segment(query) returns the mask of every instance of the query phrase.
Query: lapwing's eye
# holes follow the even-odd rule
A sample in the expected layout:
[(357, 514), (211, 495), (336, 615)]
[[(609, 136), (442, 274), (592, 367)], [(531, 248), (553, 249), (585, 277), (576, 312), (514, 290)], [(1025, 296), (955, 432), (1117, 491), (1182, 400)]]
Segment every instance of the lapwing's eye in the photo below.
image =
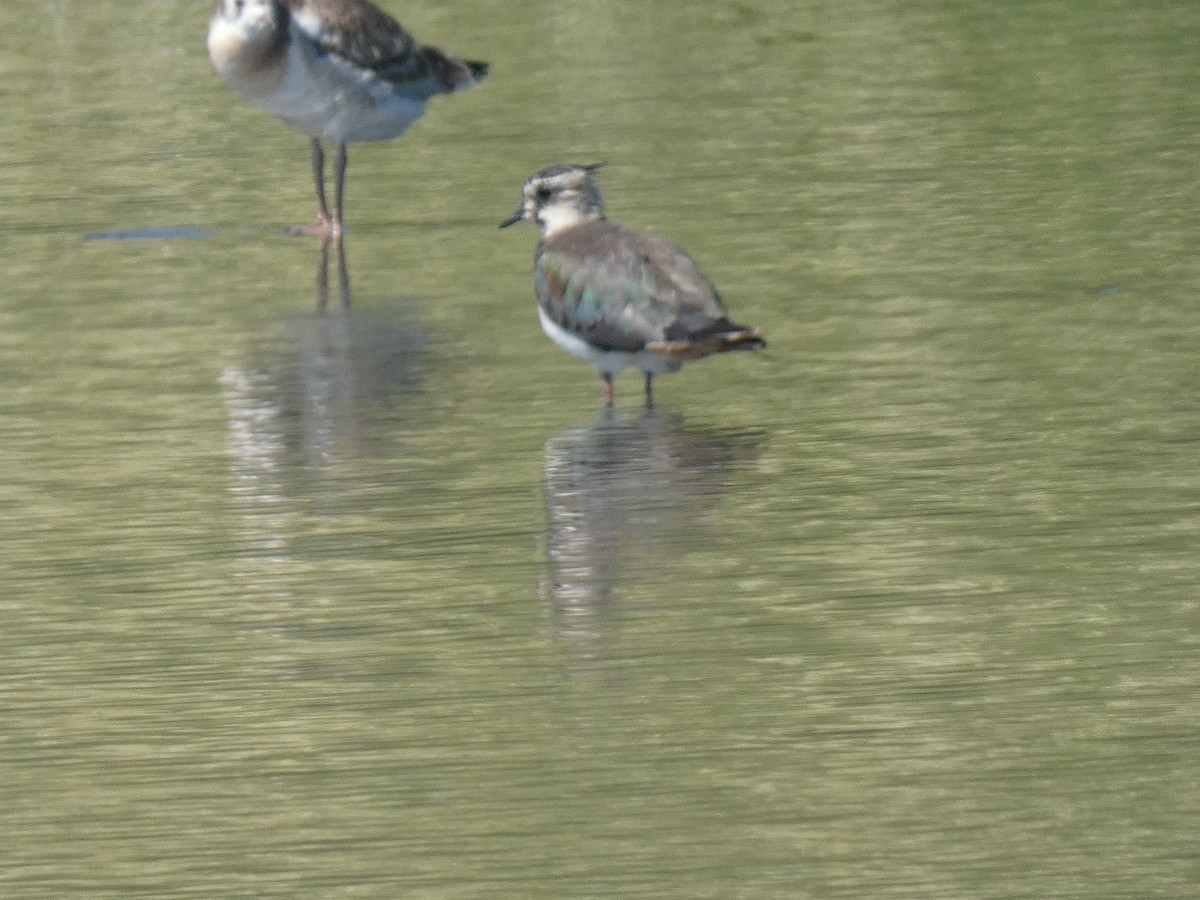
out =
[(550, 199), (552, 192), (550, 188), (544, 185), (539, 185), (535, 193), (536, 200), (539, 202), (544, 202)]

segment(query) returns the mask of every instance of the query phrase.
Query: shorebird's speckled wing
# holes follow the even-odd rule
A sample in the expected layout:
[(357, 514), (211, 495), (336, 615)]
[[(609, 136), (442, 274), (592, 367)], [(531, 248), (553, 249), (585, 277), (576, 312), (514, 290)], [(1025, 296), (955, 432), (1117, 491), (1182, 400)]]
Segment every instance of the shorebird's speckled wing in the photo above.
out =
[(603, 350), (636, 351), (661, 342), (687, 344), (741, 330), (729, 320), (715, 288), (681, 247), (666, 239), (636, 232), (602, 221), (584, 223), (551, 236), (543, 242), (535, 275), (539, 303), (553, 321)]
[(339, 56), (358, 68), (369, 71), (393, 84), (419, 86), (421, 82), (428, 82), (427, 96), (466, 87), (486, 73), (486, 64), (456, 60), (434, 47), (422, 46), (397, 22), (372, 3), (343, 0), (283, 0), (296, 25), (324, 52)]

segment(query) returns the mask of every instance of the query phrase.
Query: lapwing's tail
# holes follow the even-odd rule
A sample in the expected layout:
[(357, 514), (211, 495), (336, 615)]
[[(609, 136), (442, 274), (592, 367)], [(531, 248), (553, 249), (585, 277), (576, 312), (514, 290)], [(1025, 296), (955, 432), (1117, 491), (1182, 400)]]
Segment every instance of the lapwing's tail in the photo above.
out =
[(738, 326), (729, 323), (731, 329), (683, 340), (671, 340), (648, 343), (645, 348), (648, 351), (683, 357), (685, 359), (696, 359), (718, 353), (736, 350), (758, 350), (767, 347), (757, 328)]
[(477, 82), (483, 79), (488, 73), (490, 68), (489, 63), (476, 61), (464, 61), (470, 71), (473, 82)]
[(754, 350), (765, 349), (767, 345), (765, 339), (762, 338), (758, 328), (748, 327), (722, 336), (725, 344), (723, 350)]

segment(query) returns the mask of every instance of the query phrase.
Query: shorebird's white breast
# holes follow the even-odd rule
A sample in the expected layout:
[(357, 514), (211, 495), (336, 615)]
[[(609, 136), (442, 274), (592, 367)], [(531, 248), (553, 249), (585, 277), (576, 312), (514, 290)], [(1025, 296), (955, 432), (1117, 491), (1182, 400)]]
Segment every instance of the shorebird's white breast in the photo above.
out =
[(309, 136), (340, 142), (383, 140), (398, 136), (424, 113), (424, 102), (407, 97), (401, 90), (373, 74), (331, 54), (318, 52), (303, 39), (291, 40), (288, 47), (285, 74), (278, 91), (259, 105)]
[(210, 56), (222, 80), (253, 104), (309, 136), (343, 143), (393, 138), (404, 132), (424, 111), (424, 100), (406, 95), (402, 86), (392, 84), (336, 55), (320, 52), (305, 29), (290, 21), (288, 40), (278, 40), (260, 32), (254, 32), (247, 22), (224, 19), (219, 10), (210, 26), (208, 45)]

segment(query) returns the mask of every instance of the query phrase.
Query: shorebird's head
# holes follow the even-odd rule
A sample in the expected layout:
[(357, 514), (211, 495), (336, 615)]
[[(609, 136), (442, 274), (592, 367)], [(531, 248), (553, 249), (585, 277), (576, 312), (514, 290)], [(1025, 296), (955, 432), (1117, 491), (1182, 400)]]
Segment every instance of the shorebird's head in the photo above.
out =
[(281, 11), (277, 0), (218, 0), (215, 16), (232, 25), (236, 25), (246, 38), (252, 37), (261, 31), (272, 30), (278, 27)]
[[(288, 39), (285, 12), (276, 0), (219, 0), (209, 26), (207, 45), (210, 57), (218, 73), (236, 90), (248, 96), (248, 92), (259, 93), (267, 87), (243, 84), (248, 73), (258, 74), (268, 70), (280, 60)], [(277, 72), (274, 78), (282, 78)]]
[(545, 236), (588, 220), (602, 219), (604, 215), (602, 202), (593, 173), (604, 164), (585, 165), (563, 164), (544, 169), (532, 175), (523, 185), (523, 203), (499, 225), (504, 228), (523, 220), (535, 221)]

